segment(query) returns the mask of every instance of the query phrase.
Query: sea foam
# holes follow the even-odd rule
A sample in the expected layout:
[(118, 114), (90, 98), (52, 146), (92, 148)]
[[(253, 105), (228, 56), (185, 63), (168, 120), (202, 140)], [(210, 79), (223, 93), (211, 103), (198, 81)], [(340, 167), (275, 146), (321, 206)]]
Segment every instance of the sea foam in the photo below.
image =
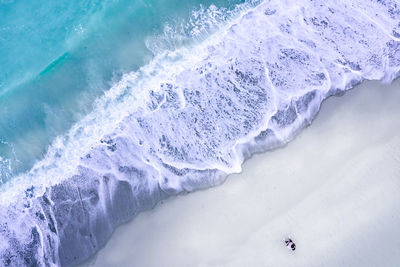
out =
[(15, 178), (2, 189), (0, 210), (1, 236), (0, 254), (3, 265), (19, 266), (28, 265), (70, 265), (83, 261), (104, 245), (116, 226), (129, 220), (140, 211), (151, 208), (160, 200), (170, 195), (205, 188), (219, 184), (231, 173), (240, 172), (243, 161), (254, 153), (269, 150), (287, 143), (302, 129), (311, 123), (318, 111), (323, 100), (332, 95), (342, 93), (367, 78), (389, 82), (400, 75), (400, 6), (393, 1), (322, 1), (266, 0), (255, 7), (243, 10), (239, 17), (220, 27), (214, 34), (197, 45), (189, 44), (173, 50), (165, 46), (152, 62), (137, 72), (127, 74), (100, 99), (95, 110), (72, 128), (68, 135), (59, 137), (50, 148), (44, 160), (37, 163), (30, 172)]

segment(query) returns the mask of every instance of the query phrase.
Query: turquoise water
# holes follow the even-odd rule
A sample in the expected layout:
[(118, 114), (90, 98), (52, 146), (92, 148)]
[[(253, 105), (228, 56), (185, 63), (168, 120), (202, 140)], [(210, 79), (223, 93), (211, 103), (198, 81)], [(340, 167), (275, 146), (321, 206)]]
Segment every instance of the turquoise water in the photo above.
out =
[[(72, 125), (93, 109), (93, 102), (107, 90), (125, 73), (137, 70), (163, 49), (172, 49), (187, 42), (192, 42), (205, 37), (212, 31), (212, 22), (204, 24), (205, 18), (200, 19), (204, 23), (200, 26), (194, 22), (202, 16), (206, 18), (210, 5), (231, 10), (243, 0), (193, 0), (189, 1), (167, 0), (158, 0), (144, 1), (140, 0), (46, 1), (24, 1), (0, 1), (0, 177), (3, 182), (20, 172), (28, 170), (38, 159), (42, 158), (53, 139), (66, 132)], [(224, 12), (220, 17), (216, 11), (211, 18), (222, 21), (229, 12)], [(196, 26), (202, 34), (192, 35)]]
[(70, 266), (83, 261), (104, 246), (116, 227), (169, 196), (211, 187), (222, 183), (229, 174), (241, 171), (242, 162), (255, 153), (268, 151), (286, 144), (313, 121), (324, 99), (347, 90), (366, 79), (391, 81), (400, 75), (400, 8), (395, 0), (380, 1), (372, 0), (284, 0), (246, 1), (243, 6), (239, 0), (225, 1), (150, 1), (55, 2), (1, 1), (0, 40), (1, 44), (0, 57), (0, 166), (1, 170), (0, 195), (0, 266)]

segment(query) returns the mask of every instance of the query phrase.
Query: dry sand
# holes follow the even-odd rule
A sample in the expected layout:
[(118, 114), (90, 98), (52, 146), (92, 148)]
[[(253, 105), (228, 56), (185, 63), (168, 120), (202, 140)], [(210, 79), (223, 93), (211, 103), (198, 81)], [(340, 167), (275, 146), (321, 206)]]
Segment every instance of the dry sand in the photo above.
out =
[[(231, 175), (222, 186), (169, 199), (152, 210), (141, 214), (130, 223), (118, 228), (109, 242), (89, 264), (97, 266), (180, 267), (191, 266), (343, 266), (400, 266), (400, 79), (389, 86), (367, 81), (342, 97), (333, 97), (327, 100), (312, 125), (306, 129), (293, 141), (284, 148), (253, 157), (245, 163), (241, 174)], [(286, 248), (282, 240), (290, 235), (297, 245), (297, 250), (293, 252)]]

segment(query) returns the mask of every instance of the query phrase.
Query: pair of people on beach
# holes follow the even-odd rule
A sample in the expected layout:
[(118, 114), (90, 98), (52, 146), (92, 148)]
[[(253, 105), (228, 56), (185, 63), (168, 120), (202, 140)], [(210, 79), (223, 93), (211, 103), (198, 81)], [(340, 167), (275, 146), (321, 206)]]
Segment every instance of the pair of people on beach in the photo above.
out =
[(292, 250), (293, 252), (296, 248), (296, 245), (295, 244), (292, 240), (291, 238), (287, 238), (286, 240), (285, 238), (285, 243), (287, 248)]

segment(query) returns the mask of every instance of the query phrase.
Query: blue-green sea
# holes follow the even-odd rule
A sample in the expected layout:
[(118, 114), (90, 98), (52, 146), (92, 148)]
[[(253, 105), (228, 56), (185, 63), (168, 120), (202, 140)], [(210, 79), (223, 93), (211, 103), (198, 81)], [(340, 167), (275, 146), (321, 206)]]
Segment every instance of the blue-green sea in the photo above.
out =
[(0, 266), (72, 266), (83, 262), (104, 246), (116, 228), (170, 196), (204, 189), (221, 184), (229, 174), (240, 172), (244, 161), (254, 154), (284, 146), (313, 121), (323, 101), (333, 95), (342, 94), (364, 80), (381, 80), (389, 83), (400, 76), (400, 6), (397, 0), (191, 0), (187, 1), (169, 0), (0, 0)]
[[(137, 70), (164, 49), (172, 50), (189, 42), (196, 42), (213, 32), (218, 21), (223, 22), (234, 8), (245, 0), (191, 0), (187, 1), (169, 0), (83, 0), (53, 1), (1, 0), (0, 5), (0, 176), (2, 183), (21, 172), (27, 171), (37, 161), (43, 157), (54, 138), (64, 133), (76, 122), (93, 109), (93, 102), (119, 80), (123, 74)], [(194, 36), (192, 29), (200, 28), (201, 33)], [(213, 10), (219, 10), (214, 14), (208, 14)]]

